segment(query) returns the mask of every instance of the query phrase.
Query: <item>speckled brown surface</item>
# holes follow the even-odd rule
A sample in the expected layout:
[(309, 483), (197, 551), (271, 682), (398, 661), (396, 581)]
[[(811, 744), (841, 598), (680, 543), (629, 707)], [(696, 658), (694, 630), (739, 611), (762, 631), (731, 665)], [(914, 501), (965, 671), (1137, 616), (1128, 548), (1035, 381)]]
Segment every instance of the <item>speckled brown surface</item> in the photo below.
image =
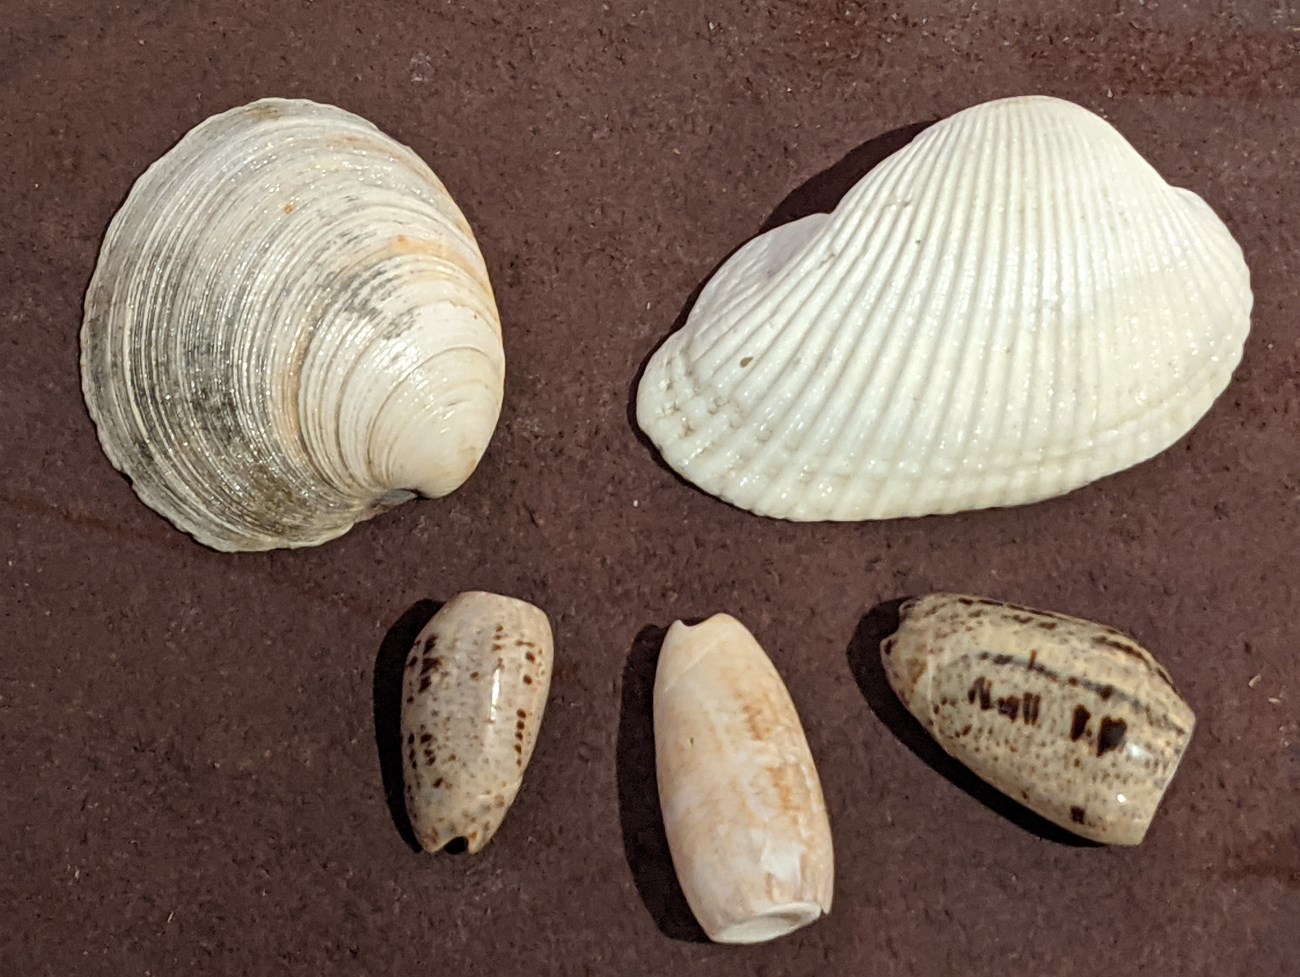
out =
[[(0, 337), (0, 775), (5, 852), (0, 877), (0, 972), (25, 975), (416, 974), (920, 975), (1291, 974), (1300, 958), (1300, 673), (1296, 611), (1300, 603), (1300, 302), (1294, 133), (1300, 130), (1300, 9), (1276, 2), (989, 2), (445, 3), (440, 0), (133, 3), (11, 0), (0, 31), (6, 217), (0, 240), (5, 329)], [(1025, 508), (900, 523), (801, 526), (758, 520), (684, 486), (663, 469), (629, 426), (628, 399), (638, 369), (717, 261), (764, 225), (831, 205), (854, 178), (924, 123), (986, 98), (1026, 92), (1057, 93), (1106, 114), (1167, 177), (1206, 196), (1243, 243), (1257, 292), (1253, 331), (1234, 385), (1191, 435), (1158, 459), (1064, 498)], [(100, 453), (77, 386), (79, 306), (105, 226), (136, 175), (203, 116), (262, 95), (310, 96), (359, 112), (424, 154), (474, 223), (499, 294), (510, 374), (502, 424), (477, 475), (451, 500), (408, 505), (318, 550), (232, 558), (202, 549), (142, 506)], [(1131, 632), (1170, 668), (1201, 724), (1145, 845), (1132, 851), (1069, 846), (1021, 820), (937, 757), (902, 719), (869, 662), (888, 619), (877, 603), (931, 588), (970, 591), (1097, 619)], [(694, 943), (654, 813), (648, 693), (658, 626), (723, 609), (745, 621), (782, 669), (821, 769), (837, 847), (836, 907), (829, 918), (773, 946), (739, 950)], [(476, 857), (414, 855), (391, 818), (377, 744), (392, 734), (392, 669), (436, 601), (469, 587), (515, 594), (546, 608), (557, 632), (552, 700), (523, 791), (493, 844)]]

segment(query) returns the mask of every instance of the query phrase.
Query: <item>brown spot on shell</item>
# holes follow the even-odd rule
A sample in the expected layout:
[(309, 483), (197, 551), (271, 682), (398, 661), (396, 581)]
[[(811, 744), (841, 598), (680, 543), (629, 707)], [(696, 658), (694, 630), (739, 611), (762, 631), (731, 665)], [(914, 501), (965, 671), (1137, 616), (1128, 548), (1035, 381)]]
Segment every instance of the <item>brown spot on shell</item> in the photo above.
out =
[(536, 655), (531, 651), (525, 652), (525, 659), (530, 663), (536, 661)]
[(522, 719), (527, 717), (527, 713), (525, 709), (519, 708), (516, 713), (517, 717)]
[(1104, 717), (1101, 722), (1097, 743), (1097, 756), (1101, 757), (1107, 752), (1119, 748), (1124, 742), (1127, 728), (1125, 721)]
[(753, 702), (745, 702), (742, 708), (742, 712), (753, 740), (759, 742), (765, 742), (771, 737), (772, 733), (770, 718), (760, 706)]
[(1072, 720), (1070, 735), (1071, 741), (1076, 741), (1082, 737), (1086, 732), (1088, 720), (1090, 719), (1091, 715), (1088, 709), (1082, 705), (1076, 705)]
[(753, 362), (754, 358), (753, 356), (743, 356), (739, 362), (740, 367), (743, 368), (747, 367)]
[(433, 738), (432, 733), (425, 733), (419, 737), (422, 744), (430, 742)]
[(1071, 819), (1073, 823), (1081, 824), (1085, 824), (1086, 812), (1083, 807), (1073, 806), (1070, 810)]
[(421, 680), (418, 691), (423, 692), (427, 691), (431, 685), (431, 676), (426, 675)]
[(533, 679), (531, 675), (523, 675), (523, 683), (529, 685), (533, 684)]
[(1024, 720), (1027, 725), (1036, 726), (1039, 720), (1041, 701), (1041, 696), (1033, 693), (1026, 692), (1023, 697)]

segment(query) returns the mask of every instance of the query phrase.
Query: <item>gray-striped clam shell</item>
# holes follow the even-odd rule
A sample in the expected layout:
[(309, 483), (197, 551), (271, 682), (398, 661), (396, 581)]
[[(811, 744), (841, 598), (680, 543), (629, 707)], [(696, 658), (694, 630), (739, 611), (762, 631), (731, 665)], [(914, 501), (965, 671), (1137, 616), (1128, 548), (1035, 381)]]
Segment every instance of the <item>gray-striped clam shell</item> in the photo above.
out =
[(470, 228), (444, 186), (419, 156), (354, 114), (310, 101), (266, 99), (211, 117), (192, 130), (139, 179), (109, 227), (85, 301), (82, 347), (83, 390), (104, 450), (143, 501), (201, 542), (223, 551), (311, 546), (341, 535), (358, 521), (419, 494), (437, 498), (456, 489), (475, 469), (495, 428), (502, 400), (504, 361), (498, 316), (485, 265)]

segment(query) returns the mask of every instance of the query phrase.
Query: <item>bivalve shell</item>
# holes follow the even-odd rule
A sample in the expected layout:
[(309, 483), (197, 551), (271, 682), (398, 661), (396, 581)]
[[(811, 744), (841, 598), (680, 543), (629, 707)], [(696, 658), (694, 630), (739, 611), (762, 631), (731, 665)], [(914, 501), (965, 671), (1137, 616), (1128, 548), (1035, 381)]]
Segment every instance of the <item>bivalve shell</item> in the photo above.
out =
[(473, 473), (496, 425), (502, 400), (504, 361), (498, 315), (484, 263), (470, 227), (441, 182), (420, 158), (363, 119), (334, 107), (298, 100), (266, 99), (214, 116), (192, 130), (139, 179), (109, 227), (85, 301), (82, 347), (82, 388), (105, 452), (143, 501), (201, 542), (223, 551), (311, 546), (341, 535), (357, 522), (414, 496), (446, 496)]
[(1020, 97), (975, 106), (933, 126), (864, 177), (830, 214), (816, 214), (767, 232), (740, 249), (708, 282), (683, 327), (652, 356), (638, 389), (637, 420), (671, 467), (703, 490), (757, 514), (797, 520), (883, 519), (1025, 503), (1061, 494), (1150, 457), (1184, 436), (1225, 388), (1240, 358), (1253, 300), (1241, 248), (1202, 198), (1169, 185), (1108, 122), (1075, 104), (1048, 97)]

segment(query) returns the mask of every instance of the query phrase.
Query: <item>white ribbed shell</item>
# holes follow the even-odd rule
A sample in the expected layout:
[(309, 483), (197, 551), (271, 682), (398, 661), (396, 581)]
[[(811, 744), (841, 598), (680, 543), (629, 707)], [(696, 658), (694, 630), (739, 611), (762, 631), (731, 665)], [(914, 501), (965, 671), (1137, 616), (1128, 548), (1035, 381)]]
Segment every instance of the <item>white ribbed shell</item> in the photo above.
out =
[(1190, 191), (1169, 186), (1106, 121), (1078, 106), (1048, 97), (1020, 97), (978, 105), (935, 125), (863, 178), (829, 215), (816, 214), (761, 235), (739, 250), (706, 285), (686, 324), (651, 358), (638, 392), (638, 421), (676, 471), (711, 494), (763, 515), (799, 520), (879, 519), (1020, 504), (1058, 495), (1144, 460), (1174, 443), (1194, 425), (1230, 381), (1248, 331), (1252, 297), (1241, 249), (1207, 204)]
[(420, 493), (434, 498), (452, 492), (472, 473), (497, 425), (505, 372), (499, 320), (484, 262), (467, 222), (437, 177), (417, 155), (354, 114), (313, 102), (267, 99), (214, 116), (196, 127), (141, 177), (110, 225), (86, 299), (82, 341), (83, 391), (105, 452), (143, 501), (204, 544), (226, 551), (315, 545), (340, 535), (358, 521)]

